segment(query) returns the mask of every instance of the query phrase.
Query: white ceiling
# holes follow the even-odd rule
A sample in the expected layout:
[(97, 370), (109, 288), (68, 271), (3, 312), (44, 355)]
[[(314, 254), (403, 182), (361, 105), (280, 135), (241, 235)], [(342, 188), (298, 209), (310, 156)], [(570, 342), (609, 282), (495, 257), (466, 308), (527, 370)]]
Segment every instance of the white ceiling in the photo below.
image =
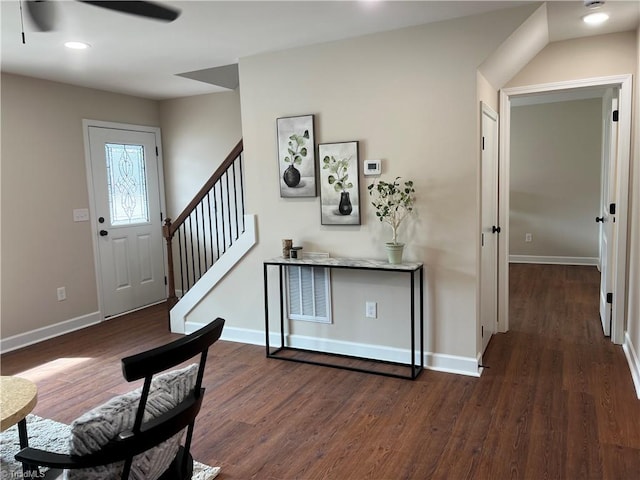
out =
[[(222, 91), (226, 89), (177, 75), (184, 73), (228, 65), (246, 56), (428, 23), (536, 2), (510, 1), (213, 1), (176, 1), (160, 2), (181, 9), (181, 16), (175, 21), (168, 24), (106, 10), (73, 0), (54, 0), (59, 25), (53, 32), (37, 32), (24, 9), (24, 25), (26, 44), (22, 44), (20, 3), (14, 0), (1, 0), (1, 71), (156, 99), (170, 98)], [(586, 27), (580, 18), (587, 12), (582, 1), (548, 3), (550, 41), (635, 29), (640, 17), (640, 1), (609, 1), (602, 8), (610, 13), (611, 19), (601, 28)], [(69, 40), (81, 40), (93, 45), (88, 51), (72, 51), (64, 48), (63, 43)]]

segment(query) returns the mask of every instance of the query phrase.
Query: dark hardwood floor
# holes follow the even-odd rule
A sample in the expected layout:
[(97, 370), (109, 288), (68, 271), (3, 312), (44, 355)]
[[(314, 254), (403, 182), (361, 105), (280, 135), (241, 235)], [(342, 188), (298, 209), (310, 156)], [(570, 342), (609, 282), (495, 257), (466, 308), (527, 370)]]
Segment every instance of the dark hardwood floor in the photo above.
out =
[[(568, 479), (603, 479), (620, 480), (640, 478), (640, 409), (623, 351), (603, 337), (598, 316), (598, 273), (595, 268), (534, 265), (511, 266), (511, 330), (493, 337), (484, 358), (487, 368), (480, 379), (425, 370), (416, 382), (264, 358), (263, 347), (220, 341), (212, 348), (205, 382), (207, 392), (203, 408), (196, 424), (193, 453), (197, 460), (222, 467), (220, 480), (327, 479)], [(167, 320), (163, 305), (107, 321), (102, 324), (1, 356), (3, 375), (18, 374), (37, 381), (40, 399), (33, 413), (67, 423), (89, 408), (133, 387), (121, 378), (119, 358), (179, 337), (167, 332)]]

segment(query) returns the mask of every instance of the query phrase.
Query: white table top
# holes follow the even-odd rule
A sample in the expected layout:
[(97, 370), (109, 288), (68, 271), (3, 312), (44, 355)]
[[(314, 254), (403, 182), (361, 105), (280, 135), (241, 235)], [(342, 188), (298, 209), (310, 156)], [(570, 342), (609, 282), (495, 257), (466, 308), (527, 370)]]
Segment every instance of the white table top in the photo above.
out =
[(320, 257), (295, 259), (280, 257), (276, 257), (264, 261), (265, 264), (276, 265), (296, 265), (326, 267), (350, 268), (379, 270), (402, 271), (413, 271), (417, 270), (423, 266), (423, 262), (404, 262), (401, 264), (391, 264), (384, 260), (360, 258), (318, 258)]
[(0, 424), (0, 432), (17, 423), (24, 418), (32, 411), (37, 402), (37, 386), (32, 382), (23, 378), (11, 376), (0, 376), (0, 411), (1, 415)]

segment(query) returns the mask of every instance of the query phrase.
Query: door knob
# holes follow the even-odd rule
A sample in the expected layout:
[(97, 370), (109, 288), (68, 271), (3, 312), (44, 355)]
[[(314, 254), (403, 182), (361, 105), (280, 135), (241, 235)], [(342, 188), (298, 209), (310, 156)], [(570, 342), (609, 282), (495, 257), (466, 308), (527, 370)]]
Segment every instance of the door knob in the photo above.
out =
[(104, 230), (100, 230), (99, 233), (100, 236), (106, 236), (108, 235), (108, 231)]
[(603, 224), (604, 220), (604, 217), (596, 217), (596, 222), (602, 222)]
[(498, 226), (492, 226), (492, 233), (499, 233), (501, 232), (501, 228)]

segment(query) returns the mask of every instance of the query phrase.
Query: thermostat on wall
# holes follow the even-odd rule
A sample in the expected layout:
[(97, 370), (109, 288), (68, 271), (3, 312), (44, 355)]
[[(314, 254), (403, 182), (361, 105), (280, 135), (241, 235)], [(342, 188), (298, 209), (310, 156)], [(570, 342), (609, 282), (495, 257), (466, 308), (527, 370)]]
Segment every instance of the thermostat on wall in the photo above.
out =
[(381, 171), (381, 160), (365, 160), (364, 163), (364, 175), (380, 175)]

